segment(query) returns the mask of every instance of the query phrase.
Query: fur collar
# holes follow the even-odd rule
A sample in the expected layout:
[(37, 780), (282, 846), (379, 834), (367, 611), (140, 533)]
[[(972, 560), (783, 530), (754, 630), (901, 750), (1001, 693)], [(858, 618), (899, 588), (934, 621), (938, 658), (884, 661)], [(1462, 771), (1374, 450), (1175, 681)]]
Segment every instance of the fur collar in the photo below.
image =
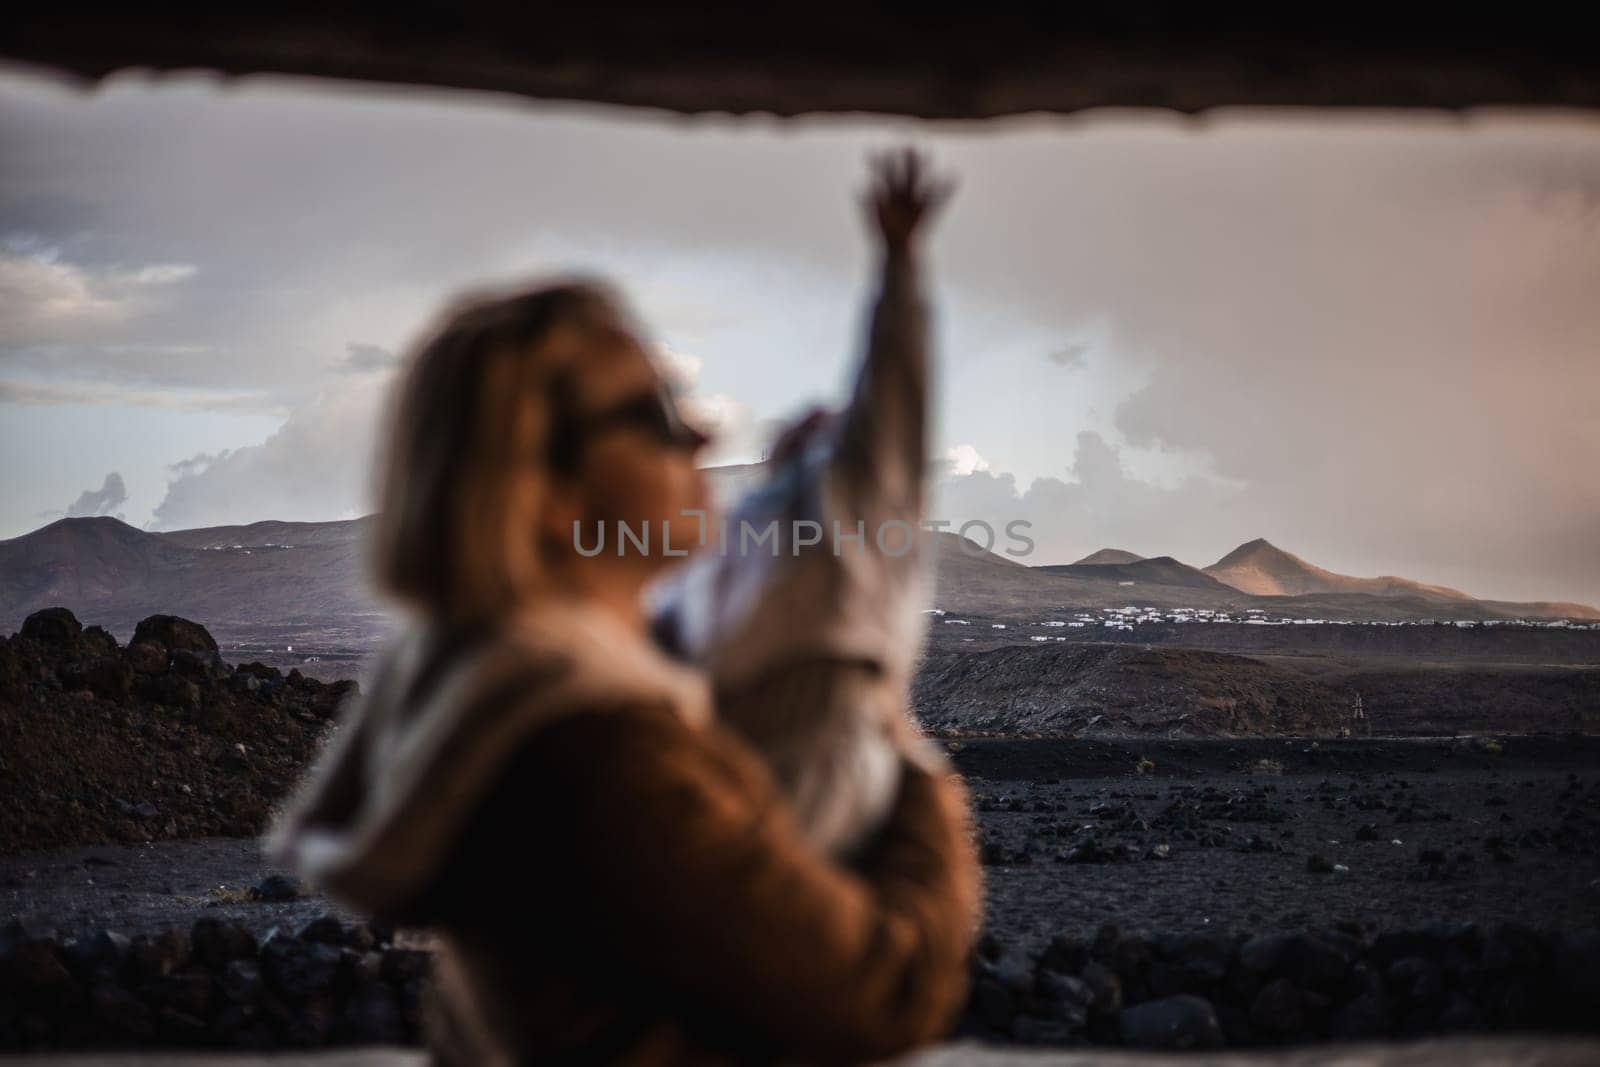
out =
[(575, 601), (551, 601), (528, 610), (492, 631), (457, 635), (419, 626), (391, 646), (366, 681), (366, 692), (350, 706), (329, 749), (271, 833), (267, 847), (272, 857), (296, 867), (313, 885), (358, 908), (383, 916), (401, 912), (428, 883), (463, 823), (517, 747), (542, 726), (572, 714), (646, 703), (667, 706), (693, 727), (710, 720), (710, 700), (700, 674), (667, 660), (648, 640), (594, 607)]

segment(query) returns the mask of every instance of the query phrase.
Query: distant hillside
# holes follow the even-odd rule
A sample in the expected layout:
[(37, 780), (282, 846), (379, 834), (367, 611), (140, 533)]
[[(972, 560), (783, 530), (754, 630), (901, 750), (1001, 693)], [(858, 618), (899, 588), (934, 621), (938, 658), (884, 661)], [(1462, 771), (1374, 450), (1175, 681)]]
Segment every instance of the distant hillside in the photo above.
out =
[(1145, 558), (1134, 553), (1119, 549), (1111, 548), (1103, 548), (1077, 561), (1072, 566), (1120, 565), (1139, 562)]
[(1291, 596), (1311, 594), (1364, 593), (1377, 596), (1415, 596), (1430, 600), (1469, 601), (1475, 599), (1460, 591), (1393, 576), (1358, 578), (1337, 574), (1316, 566), (1260, 538), (1241, 545), (1203, 571), (1226, 584), (1254, 596)]
[[(111, 517), (63, 519), (0, 545), (0, 632), (16, 629), (27, 614), (42, 607), (62, 605), (127, 637), (138, 619), (160, 612), (204, 620), (220, 640), (244, 639), (277, 648), (292, 642), (357, 649), (370, 648), (387, 632), (389, 616), (366, 582), (365, 555), (371, 517), (323, 523), (269, 522), (159, 533), (142, 531)], [(948, 533), (934, 535), (937, 576), (933, 605), (952, 614), (1031, 621), (1068, 612), (1129, 605), (1241, 612), (1253, 606), (1306, 618), (1353, 620), (1482, 619), (1517, 617), (1600, 618), (1600, 612), (1582, 605), (1477, 601), (1458, 593), (1399, 579), (1345, 579), (1260, 543), (1247, 544), (1204, 573), (1166, 556), (1125, 563), (1031, 567)], [(1274, 589), (1307, 591), (1256, 596), (1224, 583), (1230, 575), (1272, 575)], [(754, 472), (747, 467), (725, 476), (749, 478)]]
[(322, 523), (265, 523), (165, 533), (145, 532), (110, 517), (62, 519), (24, 536), (0, 542), (0, 630), (16, 629), (27, 614), (46, 606), (66, 606), (82, 617), (95, 619), (125, 639), (139, 619), (154, 613), (171, 613), (205, 621), (220, 636), (312, 622), (321, 630), (348, 633), (353, 644), (369, 643), (384, 630), (384, 615), (365, 582), (363, 534), (368, 520)]
[[(983, 551), (977, 544), (947, 532), (935, 535), (937, 569), (934, 604), (947, 612), (1034, 618), (1071, 609), (1118, 607), (1134, 602), (1160, 608), (1197, 607), (1228, 609), (1245, 606), (1252, 599), (1168, 558), (1131, 564), (1135, 578), (1122, 578), (1125, 568), (1112, 565), (1079, 568), (1075, 565), (1030, 567), (996, 553)], [(1182, 571), (1191, 572), (1197, 579), (1184, 577)]]
[(14, 628), (24, 615), (38, 608), (56, 605), (99, 606), (154, 590), (168, 590), (192, 575), (199, 562), (191, 551), (110, 517), (61, 519), (23, 536), (0, 543), (0, 605)]
[(945, 611), (1007, 616), (1070, 603), (1077, 591), (1069, 580), (1040, 575), (1037, 569), (982, 549), (977, 543), (947, 531), (932, 534), (936, 566), (934, 604)]
[[(1122, 587), (1132, 586), (1136, 592), (1148, 586), (1165, 586), (1198, 589), (1226, 595), (1237, 591), (1194, 567), (1182, 563), (1169, 556), (1147, 559), (1137, 559), (1124, 563), (1104, 562), (1097, 564), (1046, 565), (1036, 569), (1049, 573), (1078, 577), (1101, 581), (1115, 581)], [(1102, 550), (1097, 556), (1113, 550)]]
[(162, 532), (155, 534), (168, 542), (192, 548), (217, 549), (265, 547), (291, 548), (318, 545), (348, 544), (361, 541), (370, 531), (374, 516), (366, 516), (357, 519), (325, 522), (296, 522), (269, 520), (246, 525), (221, 526)]
[(755, 486), (765, 475), (766, 465), (762, 463), (730, 464), (702, 469), (717, 506), (725, 509), (744, 493)]

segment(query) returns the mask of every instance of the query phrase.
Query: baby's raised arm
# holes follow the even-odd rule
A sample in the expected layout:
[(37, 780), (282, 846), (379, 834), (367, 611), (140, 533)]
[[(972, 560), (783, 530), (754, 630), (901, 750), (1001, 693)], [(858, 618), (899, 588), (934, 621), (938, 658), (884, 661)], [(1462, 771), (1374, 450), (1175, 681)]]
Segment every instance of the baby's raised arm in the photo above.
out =
[(951, 193), (953, 183), (929, 178), (925, 157), (910, 148), (874, 159), (872, 182), (863, 203), (880, 250), (882, 273), (861, 370), (844, 416), (833, 467), (836, 486), (847, 495), (852, 513), (874, 524), (897, 518), (914, 526), (922, 519), (924, 478), (927, 459), (928, 356), (927, 311), (919, 288), (919, 244), (928, 222)]

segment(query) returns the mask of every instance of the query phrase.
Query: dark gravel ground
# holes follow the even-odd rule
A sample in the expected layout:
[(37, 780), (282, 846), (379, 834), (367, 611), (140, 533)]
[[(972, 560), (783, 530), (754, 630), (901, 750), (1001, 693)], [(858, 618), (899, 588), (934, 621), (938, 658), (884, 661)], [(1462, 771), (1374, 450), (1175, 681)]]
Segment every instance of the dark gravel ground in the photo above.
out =
[[(1541, 929), (1600, 928), (1600, 739), (1523, 737), (1490, 741), (1283, 741), (1109, 742), (991, 739), (947, 741), (973, 792), (986, 861), (988, 928), (1011, 943), (1037, 949), (1058, 933), (1087, 937), (1108, 920), (1128, 931), (1261, 933), (1355, 922), (1377, 929), (1415, 928), (1440, 920), (1484, 923), (1516, 921)], [(97, 846), (0, 856), (0, 914), (67, 930), (108, 927), (132, 933), (187, 927), (201, 914), (242, 922), (260, 934), (277, 925), (292, 929), (333, 908), (318, 896), (274, 902), (251, 899), (250, 889), (280, 870), (265, 863), (253, 838), (203, 838), (128, 846)], [(1333, 870), (1311, 870), (1314, 855)]]
[[(1600, 990), (1600, 777), (1593, 740), (1557, 738), (1448, 741), (1100, 742), (965, 738), (946, 741), (973, 790), (987, 880), (986, 930), (958, 1034), (990, 1041), (1059, 1046), (1230, 1047), (1418, 1037), (1455, 1032), (1592, 1032)], [(63, 849), (0, 857), (0, 978), (22, 999), (0, 1009), (0, 1047), (196, 1044), (266, 1047), (414, 1040), (425, 937), (413, 933), (390, 942), (316, 896), (299, 895), (287, 873), (266, 864), (254, 838), (204, 838)]]
[[(92, 846), (0, 856), (0, 915), (65, 932), (106, 929), (132, 934), (188, 929), (196, 918), (206, 916), (243, 924), (259, 936), (276, 927), (294, 931), (323, 914), (354, 918), (321, 896), (303, 895), (285, 899), (262, 899), (253, 890), (274, 875), (289, 877), (289, 871), (266, 862), (255, 838), (202, 838), (124, 846)], [(272, 886), (284, 890), (288, 883), (278, 882)]]
[[(1113, 920), (1126, 930), (1172, 933), (1215, 931), (1258, 934), (1352, 923), (1376, 930), (1418, 928), (1440, 920), (1485, 924), (1512, 921), (1543, 929), (1579, 930), (1600, 927), (1600, 763), (1569, 770), (1574, 754), (1567, 746), (1512, 739), (1501, 752), (1444, 756), (1442, 744), (1372, 742), (1371, 769), (1334, 770), (1323, 742), (1319, 765), (1306, 766), (1306, 741), (1295, 746), (1210, 743), (1183, 765), (1183, 756), (1149, 745), (1127, 751), (1123, 774), (1043, 775), (1036, 750), (957, 752), (958, 761), (1015, 776), (969, 778), (978, 810), (986, 867), (988, 928), (1012, 943), (1035, 950), (1059, 933), (1090, 937), (1101, 923)], [(1243, 765), (1269, 760), (1251, 773), (1203, 771), (1194, 766), (1221, 760)], [(1347, 765), (1362, 743), (1346, 743), (1338, 761)], [(1141, 758), (1150, 761), (1143, 775), (1134, 770)]]

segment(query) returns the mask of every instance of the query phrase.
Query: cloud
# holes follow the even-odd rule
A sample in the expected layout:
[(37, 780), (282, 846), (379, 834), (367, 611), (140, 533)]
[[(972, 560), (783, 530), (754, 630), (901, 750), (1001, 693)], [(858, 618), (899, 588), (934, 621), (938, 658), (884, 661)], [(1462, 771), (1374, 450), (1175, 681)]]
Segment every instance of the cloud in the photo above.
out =
[(742, 462), (757, 454), (770, 428), (765, 422), (756, 419), (750, 407), (729, 393), (698, 391), (705, 361), (702, 357), (664, 344), (654, 344), (652, 350), (661, 373), (678, 395), (677, 399), (687, 421), (710, 436), (712, 441), (703, 454), (704, 463), (711, 466)]
[(959, 477), (969, 475), (975, 472), (987, 472), (990, 468), (989, 464), (970, 443), (948, 448), (944, 453), (942, 466), (943, 472)]
[(104, 383), (56, 382), (0, 379), (0, 403), (31, 406), (131, 406), (188, 410), (223, 410), (244, 408), (257, 409), (270, 402), (258, 393), (176, 388), (163, 390), (133, 389)]
[(1241, 531), (1246, 522), (1232, 510), (1237, 490), (1203, 478), (1189, 478), (1169, 488), (1132, 477), (1125, 469), (1119, 451), (1095, 432), (1079, 432), (1068, 478), (1035, 478), (1024, 490), (1013, 474), (979, 467), (964, 471), (957, 467), (934, 484), (932, 515), (955, 528), (970, 520), (981, 520), (999, 532), (1018, 519), (1030, 524), (1027, 533), (1037, 544), (1029, 564), (1070, 562), (1102, 547), (1123, 548), (1150, 555), (1173, 554), (1197, 565), (1206, 565), (1254, 534)]
[[(198, 453), (169, 466), (167, 492), (153, 511), (151, 528), (180, 529), (272, 519), (317, 521), (365, 515), (374, 505), (372, 480), (384, 401), (395, 377), (389, 371), (398, 362), (386, 348), (352, 342), (335, 367), (341, 371), (323, 389), (292, 409), (281, 428), (261, 444), (213, 453)], [(747, 407), (726, 394), (687, 393), (681, 399), (686, 415), (715, 436), (707, 460), (714, 464), (731, 451), (737, 454), (760, 428)], [(679, 380), (692, 383), (700, 362), (684, 352), (671, 352), (669, 358)]]
[(323, 391), (308, 403), (292, 412), (281, 428), (263, 443), (213, 454), (199, 454), (171, 466), (167, 492), (153, 511), (152, 529), (174, 529), (233, 524), (268, 519), (316, 521), (353, 517), (371, 511), (374, 447), (383, 390), (379, 386), (352, 378), (343, 386)]
[(354, 342), (346, 344), (346, 356), (335, 366), (338, 371), (350, 373), (366, 373), (378, 371), (391, 371), (398, 367), (401, 361), (397, 355), (388, 349), (378, 345)]
[(101, 487), (96, 490), (84, 490), (74, 502), (65, 509), (66, 517), (88, 517), (112, 514), (114, 509), (125, 503), (127, 499), (127, 492), (121, 475), (115, 471), (107, 474)]
[(90, 267), (65, 260), (60, 249), (30, 240), (13, 239), (0, 246), (0, 322), (5, 323), (5, 339), (12, 344), (75, 337), (97, 336), (109, 326), (120, 326), (149, 308), (153, 290), (169, 287), (194, 275), (196, 267), (185, 264), (149, 264), (137, 267)]
[(1056, 365), (1071, 369), (1077, 369), (1083, 367), (1089, 346), (1084, 343), (1071, 343), (1047, 353), (1047, 359)]
[[(279, 441), (208, 461), (175, 480), (163, 513), (173, 523), (266, 517), (275, 507), (349, 514), (364, 500), (352, 462), (355, 416), (327, 408), (350, 387), (374, 384), (449, 294), (482, 282), (583, 270), (615, 277), (687, 363), (696, 403), (723, 428), (727, 458), (754, 458), (777, 416), (795, 411), (825, 375), (842, 382), (869, 254), (851, 207), (866, 147), (910, 132), (962, 181), (927, 250), (940, 343), (938, 440), (982, 455), (959, 484), (973, 506), (1027, 507), (1077, 555), (1109, 543), (1201, 561), (1258, 535), (1347, 573), (1398, 572), (1492, 596), (1600, 599), (1600, 435), (1590, 399), (1600, 393), (1600, 122), (1591, 117), (1218, 116), (1201, 123), (1159, 114), (953, 126), (859, 120), (661, 122), (632, 112), (500, 106), (477, 97), (321, 91), (256, 83), (217, 93), (203, 79), (114, 80), (92, 95), (13, 77), (0, 95), (0, 214), (10, 235), (0, 253), (0, 397), (15, 403), (97, 404), (116, 389), (154, 404), (214, 395), (291, 413)], [(326, 492), (312, 484), (319, 461), (335, 469)], [(209, 439), (172, 452), (216, 452)]]
[(125, 275), (129, 282), (141, 285), (169, 285), (192, 278), (198, 269), (192, 264), (160, 264), (142, 267)]
[[(996, 145), (982, 163), (993, 187), (970, 222), (987, 236), (968, 235), (948, 264), (996, 304), (995, 322), (1030, 321), (1061, 334), (1093, 333), (1095, 357), (1063, 383), (1048, 364), (1029, 376), (983, 368), (1006, 396), (989, 402), (1010, 426), (958, 426), (951, 436), (978, 442), (999, 468), (1058, 474), (1045, 449), (1090, 424), (1149, 485), (1169, 485), (1175, 468), (1231, 487), (1231, 524), (1189, 510), (1200, 502), (1166, 494), (1134, 548), (1202, 559), (1216, 547), (1259, 535), (1346, 574), (1400, 573), (1502, 599), (1600, 599), (1600, 439), (1591, 398), (1600, 394), (1600, 302), (1600, 127), (1592, 122), (1433, 123), (1334, 119), (1296, 125), (1263, 121), (1214, 125), (1205, 137), (1104, 129), (1059, 145)], [(1097, 416), (1059, 417), (1080, 390), (1094, 390)], [(1136, 509), (1149, 497), (1129, 487), (1111, 496)], [(975, 393), (978, 375), (970, 371), (961, 383)]]

